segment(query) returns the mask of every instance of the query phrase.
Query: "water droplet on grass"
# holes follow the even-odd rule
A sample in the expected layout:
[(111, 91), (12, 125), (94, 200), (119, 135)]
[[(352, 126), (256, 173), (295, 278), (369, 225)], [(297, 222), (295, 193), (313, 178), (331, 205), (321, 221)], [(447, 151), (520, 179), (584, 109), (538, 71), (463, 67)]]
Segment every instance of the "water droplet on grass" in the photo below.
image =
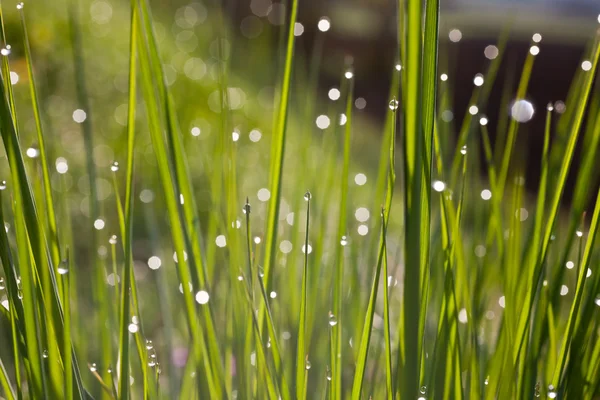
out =
[(152, 350), (154, 347), (152, 340), (146, 340), (146, 349), (148, 350)]
[(307, 201), (311, 200), (312, 195), (311, 194), (309, 191), (307, 191), (304, 196), (304, 199)]
[(6, 181), (2, 180), (4, 181), (0, 181), (0, 190), (5, 190), (7, 186), (7, 185)]
[(113, 245), (115, 245), (117, 242), (117, 237), (116, 235), (112, 235), (109, 240), (109, 243)]
[(399, 105), (399, 101), (394, 98), (390, 101), (389, 106), (390, 110), (395, 111), (398, 109)]
[(311, 366), (311, 364), (309, 360), (307, 359), (305, 363), (305, 366), (306, 370), (310, 370)]
[(329, 312), (329, 324), (330, 326), (334, 326), (337, 325), (338, 321), (335, 315), (331, 312)]
[(68, 274), (68, 264), (66, 260), (63, 260), (58, 267), (57, 270), (60, 275), (65, 275), (67, 272)]
[(549, 385), (548, 388), (548, 398), (553, 399), (557, 397), (557, 393), (554, 386), (553, 385)]
[(95, 372), (97, 371), (97, 367), (96, 363), (92, 363), (89, 367), (89, 368), (91, 372)]
[(0, 290), (6, 289), (5, 288), (4, 278), (0, 277)]
[(467, 146), (465, 145), (463, 146), (462, 147), (460, 151), (462, 155), (466, 155), (467, 153)]
[(112, 172), (117, 172), (119, 169), (119, 163), (116, 161), (114, 161), (111, 166), (110, 168)]
[(207, 291), (202, 290), (198, 292), (195, 297), (196, 301), (200, 304), (204, 304), (208, 303), (210, 297)]
[(42, 355), (43, 357), (43, 358), (47, 359), (49, 356), (48, 350), (44, 350)]

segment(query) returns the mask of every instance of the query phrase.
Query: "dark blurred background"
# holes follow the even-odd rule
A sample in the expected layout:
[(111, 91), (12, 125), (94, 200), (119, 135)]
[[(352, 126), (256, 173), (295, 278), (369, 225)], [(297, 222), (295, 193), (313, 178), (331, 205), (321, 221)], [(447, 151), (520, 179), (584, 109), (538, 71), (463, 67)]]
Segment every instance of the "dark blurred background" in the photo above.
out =
[[(487, 106), (478, 111), (488, 116), (490, 133), (494, 137), (499, 114), (508, 111), (502, 109), (501, 100), (505, 85), (509, 82), (515, 95), (522, 67), (531, 45), (538, 45), (539, 49), (526, 97), (533, 105), (536, 111), (533, 119), (520, 127), (517, 153), (527, 148), (527, 153), (519, 153), (518, 157), (525, 163), (527, 187), (531, 190), (536, 190), (543, 138), (545, 108), (548, 103), (558, 105), (557, 112), (564, 112), (564, 101), (571, 83), (581, 65), (584, 52), (599, 26), (600, 0), (442, 0), (440, 23), (440, 73), (447, 73), (452, 87), (452, 100), (453, 124), (459, 125), (468, 109), (475, 75), (486, 71), (489, 61), (483, 53), (487, 46), (496, 45), (503, 31), (509, 31), (509, 39), (505, 54)], [(329, 88), (338, 86), (340, 71), (345, 60), (352, 57), (356, 78), (356, 96), (366, 99), (366, 107), (356, 110), (377, 124), (381, 124), (385, 114), (392, 69), (397, 62), (397, 32), (396, 9), (398, 2), (393, 0), (303, 0), (298, 17), (302, 34), (298, 42), (298, 51), (308, 60), (321, 37), (324, 57), (319, 76), (319, 87), (325, 99)], [(256, 0), (246, 1), (230, 0), (227, 9), (234, 21), (233, 26), (240, 26), (242, 35), (247, 27), (265, 23), (278, 26), (286, 12), (285, 2), (273, 2), (269, 0)], [(324, 40), (318, 31), (318, 22), (325, 17), (331, 22)], [(533, 43), (532, 35), (536, 33), (541, 34), (541, 43)], [(570, 179), (568, 189), (575, 183)], [(576, 157), (575, 168), (580, 160)], [(571, 199), (567, 190), (566, 199)]]

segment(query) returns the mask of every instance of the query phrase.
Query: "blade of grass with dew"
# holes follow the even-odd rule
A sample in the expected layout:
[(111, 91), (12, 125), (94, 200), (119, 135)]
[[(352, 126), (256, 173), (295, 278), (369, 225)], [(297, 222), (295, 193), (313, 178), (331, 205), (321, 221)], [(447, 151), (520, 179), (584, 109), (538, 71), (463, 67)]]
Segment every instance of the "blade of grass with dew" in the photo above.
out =
[[(59, 268), (58, 271), (62, 278), (64, 323), (63, 344), (64, 349), (68, 349), (72, 342), (71, 323), (71, 271), (73, 271), (73, 264), (68, 247), (66, 250), (66, 265), (61, 266), (66, 269), (66, 271)], [(67, 400), (73, 398), (73, 387), (72, 352), (66, 351), (64, 358), (64, 395)]]
[[(257, 309), (256, 304), (255, 288), (257, 281), (262, 285), (258, 268), (255, 264), (252, 255), (252, 247), (250, 221), (250, 205), (247, 198), (246, 204), (244, 208), (246, 216), (246, 241), (248, 269), (248, 274), (245, 279), (243, 272), (242, 274), (248, 308), (250, 306), (252, 325), (251, 329), (254, 333), (255, 359), (255, 364), (259, 374), (263, 376), (266, 382), (267, 391), (269, 394), (269, 398), (281, 398), (280, 392), (276, 386), (278, 381), (277, 376), (272, 376), (271, 370), (268, 364), (265, 347), (263, 342), (257, 315), (255, 310)], [(268, 318), (270, 321), (270, 312), (267, 305)]]
[[(165, 79), (161, 60), (158, 54), (158, 45), (153, 29), (151, 11), (147, 0), (140, 0), (140, 14), (142, 18), (144, 30), (151, 62), (151, 68), (158, 84), (160, 99), (164, 107), (164, 114), (166, 118), (167, 136), (169, 146), (171, 161), (173, 168), (172, 173), (175, 177), (175, 190), (183, 200), (178, 208), (181, 220), (186, 222), (182, 226), (184, 243), (194, 256), (189, 259), (189, 268), (202, 287), (209, 290), (205, 269), (202, 264), (202, 253), (200, 249), (198, 217), (196, 211), (194, 196), (186, 162), (186, 159), (180, 137), (180, 131), (174, 111), (173, 101), (169, 92)], [(203, 347), (207, 347), (210, 362), (213, 367), (208, 370), (214, 375), (214, 384), (217, 391), (222, 392), (222, 385), (224, 381), (220, 350), (217, 340), (210, 304), (206, 304), (200, 311), (203, 317), (206, 337), (200, 339)]]
[[(21, 379), (20, 361), (21, 355), (25, 356), (25, 345), (20, 339), (25, 332), (23, 304), (19, 299), (19, 291), (18, 272), (13, 260), (6, 230), (0, 230), (0, 257), (4, 270), (4, 279), (5, 289), (8, 296), (11, 327), (11, 333), (13, 337), (12, 344), (12, 352), (14, 359), (14, 373), (17, 393), (21, 393), (22, 384)], [(6, 221), (3, 210), (2, 203), (2, 191), (0, 191), (0, 221)]]
[[(464, 398), (464, 394), (462, 384), (460, 372), (463, 356), (461, 350), (460, 337), (458, 327), (459, 320), (458, 317), (459, 312), (458, 301), (465, 304), (465, 308), (467, 311), (467, 317), (472, 319), (472, 310), (470, 304), (469, 284), (467, 274), (461, 232), (462, 220), (467, 182), (467, 165), (468, 157), (463, 153), (462, 181), (460, 197), (455, 211), (450, 198), (444, 198), (445, 203), (444, 208), (444, 215), (447, 220), (447, 227), (451, 229), (451, 235), (449, 235), (451, 241), (449, 254), (451, 267), (449, 271), (450, 275), (451, 287), (450, 295), (446, 303), (446, 313), (450, 319), (449, 336), (450, 348), (454, 349), (453, 362), (457, 364), (458, 368), (454, 370), (454, 389), (453, 398)], [(472, 335), (474, 328), (474, 324), (470, 324)], [(445, 391), (449, 395), (449, 391)]]
[[(304, 259), (302, 279), (301, 298), (298, 333), (298, 338), (296, 356), (296, 398), (301, 399), (305, 398), (305, 388), (307, 377), (307, 360), (304, 358), (309, 356), (306, 353), (306, 317), (308, 274), (308, 257), (309, 253), (306, 249), (304, 252)], [(304, 198), (307, 202), (307, 211), (305, 237), (305, 249), (309, 248), (308, 247), (310, 212), (311, 193), (307, 191)]]
[[(31, 191), (17, 135), (14, 126), (6, 97), (2, 94), (0, 102), (0, 128), (10, 167), (12, 179), (15, 185), (15, 201), (20, 201), (23, 207), (23, 215), (27, 229), (28, 238), (32, 249), (37, 249), (33, 253), (36, 267), (41, 268), (48, 266), (51, 283), (50, 306), (51, 316), (50, 320), (57, 338), (63, 336), (63, 314), (53, 266), (42, 228), (39, 223), (35, 203)], [(73, 366), (75, 381), (77, 388), (76, 397), (81, 397), (84, 393), (76, 357), (73, 353)], [(4, 83), (0, 80), (0, 93), (6, 93)], [(71, 347), (62, 351), (75, 351)]]
[(579, 272), (576, 286), (575, 297), (570, 310), (566, 330), (564, 333), (557, 362), (552, 381), (553, 386), (560, 388), (561, 378), (564, 373), (564, 368), (567, 361), (567, 355), (574, 332), (575, 325), (583, 295), (583, 293), (588, 267), (591, 261), (592, 253), (597, 233), (600, 216), (600, 190), (597, 197), (586, 244), (582, 259), (579, 268)]
[[(281, 92), (279, 98), (279, 104), (276, 110), (277, 119), (273, 134), (271, 150), (271, 163), (269, 173), (269, 189), (271, 196), (268, 208), (267, 222), (265, 240), (265, 254), (263, 262), (265, 287), (269, 290), (276, 249), (279, 209), (280, 211), (282, 178), (286, 139), (288, 110), (294, 53), (295, 38), (294, 33), (294, 26), (297, 18), (298, 0), (292, 0), (291, 7), (290, 19), (288, 23), (288, 35), (287, 39), (285, 61), (281, 85)], [(262, 323), (263, 308), (259, 316), (259, 322)]]
[(31, 51), (25, 17), (24, 8), (20, 7), (21, 24), (29, 83), (30, 94), (36, 129), (39, 154), (42, 171), (44, 194), (46, 203), (48, 228), (49, 234), (49, 244), (54, 266), (58, 267), (60, 261), (60, 248), (57, 233), (57, 224), (51, 186), (44, 135), (43, 134), (41, 117), (37, 91), (35, 81)]
[[(12, 121), (14, 126), (17, 127), (17, 119), (16, 108), (13, 91), (11, 87), (12, 85), (10, 77), (10, 72), (9, 61), (8, 56), (11, 52), (12, 47), (6, 42), (6, 37), (4, 19), (4, 15), (2, 11), (2, 6), (0, 2), (0, 39), (4, 44), (5, 55), (3, 52), (2, 63), (2, 78), (4, 82), (4, 86), (7, 90), (8, 101), (11, 114)], [(4, 90), (2, 93), (6, 93)]]
[[(25, 332), (24, 331), (27, 357), (30, 373), (28, 383), (32, 385), (31, 389), (34, 397), (43, 398), (48, 398), (53, 388), (48, 385), (48, 378), (42, 355), (43, 351), (42, 336), (40, 327), (41, 323), (38, 317), (38, 304), (42, 299), (38, 298), (35, 273), (32, 259), (33, 249), (28, 240), (26, 226), (23, 220), (24, 211), (22, 207), (21, 195), (17, 189), (14, 193), (13, 212), (15, 219), (15, 230), (16, 240), (19, 245), (17, 249), (17, 260), (19, 265), (20, 277), (19, 300), (24, 299), (23, 304)], [(58, 393), (52, 392), (55, 397)]]
[(259, 276), (258, 282), (259, 281), (261, 293), (266, 312), (266, 320), (271, 346), (271, 351), (276, 372), (279, 377), (279, 382), (281, 396), (282, 400), (287, 400), (291, 399), (291, 393), (284, 373), (283, 366), (284, 368), (281, 349), (278, 341), (273, 321), (272, 313), (269, 305), (266, 291), (262, 280)]
[[(381, 223), (380, 246), (377, 264), (371, 290), (369, 301), (362, 332), (361, 339), (358, 351), (357, 363), (354, 376), (352, 391), (352, 400), (358, 400), (362, 398), (361, 394), (364, 381), (364, 375), (366, 367), (368, 352), (370, 344), (373, 325), (373, 321), (378, 292), (380, 278), (385, 246), (386, 224), (385, 225), (386, 214), (384, 210), (381, 211)], [(385, 281), (384, 286), (388, 283)]]
[[(597, 175), (597, 169), (595, 168), (598, 150), (600, 143), (600, 117), (597, 117), (594, 124), (589, 121), (584, 139), (583, 152), (583, 159), (577, 175), (577, 179), (574, 190), (574, 195), (570, 210), (570, 222), (567, 232), (566, 241), (562, 254), (557, 260), (554, 267), (555, 272), (552, 280), (551, 293), (553, 304), (557, 304), (560, 294), (560, 283), (563, 279), (565, 269), (561, 268), (567, 261), (572, 242), (575, 237), (575, 233), (579, 222), (579, 217), (583, 212), (590, 199), (591, 194), (589, 190), (590, 182), (594, 181), (593, 175)], [(589, 118), (598, 111), (590, 108)]]
[[(135, 0), (131, 0), (130, 9), (129, 77), (128, 98), (126, 186), (125, 199), (125, 212), (123, 218), (116, 184), (115, 191), (119, 212), (120, 229), (123, 242), (124, 260), (123, 273), (123, 284), (121, 292), (120, 307), (119, 339), (118, 360), (120, 360), (120, 369), (118, 387), (118, 393), (123, 400), (129, 398), (129, 378), (130, 374), (129, 349), (130, 344), (129, 335), (131, 297), (133, 296), (137, 315), (141, 317), (137, 303), (137, 292), (133, 270), (132, 244), (133, 206), (133, 183), (134, 161), (136, 105), (136, 95), (137, 91), (136, 80), (136, 68), (138, 24), (138, 8)], [(140, 335), (135, 335), (144, 379), (144, 393), (146, 398), (148, 389), (147, 370), (147, 363), (140, 345)]]
[(335, 242), (336, 249), (335, 254), (335, 259), (336, 265), (334, 275), (333, 289), (332, 293), (333, 299), (333, 312), (334, 318), (337, 318), (337, 324), (331, 327), (333, 341), (331, 347), (331, 352), (330, 357), (332, 377), (331, 386), (331, 395), (332, 399), (342, 399), (342, 371), (343, 357), (342, 350), (343, 301), (344, 257), (338, 242), (345, 235), (347, 227), (348, 180), (349, 175), (350, 152), (352, 121), (353, 91), (353, 80), (351, 75), (346, 76), (348, 81), (347, 85), (346, 102), (346, 122), (344, 132), (344, 138), (343, 163), (341, 175), (337, 177), (341, 182), (340, 186), (339, 215), (336, 239)]
[[(550, 205), (546, 228), (544, 234), (540, 251), (536, 261), (532, 268), (532, 273), (529, 278), (535, 287), (542, 272), (543, 261), (546, 257), (550, 240), (558, 213), (558, 209), (570, 167), (582, 122), (594, 76), (594, 71), (596, 71), (600, 54), (600, 46), (597, 40), (594, 46), (592, 67), (585, 79), (582, 95), (576, 109), (574, 122), (571, 127), (568, 141), (560, 170), (556, 180), (555, 190)], [(515, 363), (519, 356), (522, 345), (529, 322), (532, 310), (533, 296), (535, 290), (527, 292), (523, 300), (524, 308), (520, 315), (516, 338), (518, 342), (513, 351), (513, 359)]]
[(405, 349), (404, 360), (399, 359), (397, 370), (405, 372), (403, 377), (398, 376), (396, 382), (402, 382), (403, 397), (409, 399), (417, 397), (419, 384), (421, 342), (418, 336), (420, 315), (421, 284), (422, 216), (422, 185), (424, 178), (422, 157), (424, 136), (422, 132), (421, 107), (422, 103), (421, 77), (422, 45), (422, 3), (415, 1), (408, 1), (406, 23), (407, 29), (406, 82), (406, 101), (404, 105), (404, 197), (404, 223), (405, 227), (404, 238), (405, 263), (403, 309), (404, 313), (402, 322), (400, 339)]
[[(533, 233), (528, 241), (525, 261), (526, 265), (531, 265), (533, 256), (534, 258), (539, 250), (541, 240), (541, 234), (543, 230), (544, 216), (548, 186), (549, 162), (549, 157), (550, 135), (553, 109), (550, 103), (547, 108), (541, 164), (540, 169), (541, 170), (536, 205), (536, 209), (532, 231)], [(524, 388), (532, 386), (536, 368), (534, 364), (536, 363), (540, 356), (540, 348), (534, 349), (530, 359), (530, 363), (527, 369), (527, 379), (524, 375), (519, 377), (520, 385)], [(548, 332), (545, 322), (546, 315), (550, 315), (552, 311), (551, 303), (546, 313), (535, 325), (532, 337), (542, 342), (544, 332)], [(540, 300), (540, 308), (547, 302), (547, 292)], [(550, 368), (554, 364), (548, 363)], [(554, 352), (549, 352), (550, 356)], [(552, 333), (555, 330), (551, 329)]]
[(438, 38), (439, 0), (427, 0), (425, 10), (425, 20), (423, 44), (422, 78), (422, 96), (421, 113), (423, 132), (423, 144), (422, 149), (423, 155), (422, 166), (423, 170), (420, 202), (422, 207), (421, 220), (421, 256), (420, 269), (421, 295), (419, 315), (418, 336), (421, 340), (419, 359), (420, 371), (419, 386), (422, 386), (424, 378), (425, 355), (424, 349), (425, 329), (430, 279), (430, 269), (429, 264), (431, 227), (430, 223), (431, 215), (431, 181), (432, 153), (437, 91)]
[[(142, 371), (144, 398), (150, 396), (149, 392), (154, 390), (154, 386), (151, 382), (150, 378), (152, 374), (148, 372), (148, 366), (154, 366), (157, 372), (160, 369), (156, 360), (149, 357), (148, 349), (142, 341), (144, 334), (142, 313), (140, 307), (137, 285), (134, 272), (131, 267), (133, 260), (125, 261), (124, 272), (128, 269), (131, 276), (129, 288), (130, 290), (130, 302), (133, 306), (132, 317), (134, 316), (139, 320), (134, 324), (138, 326), (138, 331), (133, 335)], [(119, 231), (122, 238), (126, 238), (130, 234), (128, 230), (128, 224), (131, 222), (126, 221), (125, 213), (122, 206), (116, 177), (113, 173), (113, 187), (119, 224)], [(115, 324), (120, 333), (120, 325), (122, 318), (122, 305), (120, 302), (119, 285), (114, 285), (116, 308), (115, 312), (117, 321)], [(118, 276), (116, 264), (116, 234), (110, 240), (112, 258), (113, 276)], [(135, 130), (133, 130), (131, 137), (132, 141), (128, 150), (132, 150), (127, 157), (133, 160), (133, 152), (135, 140)], [(127, 252), (127, 244), (123, 243), (121, 249), (126, 256)], [(129, 316), (124, 321), (129, 324)], [(154, 398), (157, 393), (152, 393)], [(133, 192), (132, 188), (129, 193)], [(111, 241), (115, 238), (114, 242)]]
[[(17, 284), (14, 268), (11, 258), (10, 249), (8, 243), (8, 239), (5, 231), (0, 229), (0, 255), (5, 271), (5, 287), (9, 295), (9, 312), (11, 320), (11, 325), (13, 338), (12, 342), (15, 368), (15, 373), (17, 394), (21, 395), (21, 389), (19, 365), (19, 353), (17, 332), (15, 328), (16, 322), (16, 304), (21, 305), (18, 301)], [(14, 391), (3, 363), (0, 357), (0, 384), (4, 391), (4, 396), (9, 400), (15, 399), (15, 391)], [(0, 220), (4, 221), (2, 206), (0, 205)], [(22, 306), (20, 314), (23, 315)], [(21, 317), (20, 322), (25, 320)], [(1, 194), (0, 196), (0, 203), (1, 205)]]
[[(390, 309), (388, 287), (388, 271), (387, 248), (384, 242), (383, 266), (384, 272), (384, 287), (383, 291), (384, 299), (384, 329), (385, 345), (386, 349), (385, 354), (386, 376), (386, 395), (388, 399), (393, 399), (394, 394), (393, 383), (392, 354), (392, 345), (390, 331)], [(386, 228), (387, 228), (391, 211), (392, 201), (396, 178), (395, 169), (395, 143), (397, 119), (398, 101), (393, 97), (390, 108), (393, 115), (389, 137), (389, 154), (388, 169), (389, 167), (385, 208), (387, 214), (385, 220)], [(386, 239), (384, 234), (384, 240)]]
[[(150, 60), (146, 46), (140, 43), (138, 47), (140, 69), (142, 80), (142, 89), (144, 94), (147, 116), (149, 120), (150, 134), (157, 161), (159, 176), (164, 190), (168, 216), (171, 223), (171, 233), (178, 260), (177, 270), (182, 286), (187, 287), (191, 281), (191, 274), (186, 263), (184, 252), (186, 245), (183, 218), (179, 212), (177, 191), (174, 191), (171, 167), (163, 139), (159, 111), (163, 108), (157, 103), (158, 99), (155, 90), (154, 76), (151, 70)], [(205, 337), (197, 319), (193, 296), (191, 292), (184, 290), (184, 297), (186, 320), (193, 339), (192, 344), (195, 362), (210, 365), (206, 349)], [(213, 371), (207, 370), (206, 378), (211, 397), (221, 398), (221, 385), (214, 380)], [(140, 39), (144, 32), (140, 31)]]

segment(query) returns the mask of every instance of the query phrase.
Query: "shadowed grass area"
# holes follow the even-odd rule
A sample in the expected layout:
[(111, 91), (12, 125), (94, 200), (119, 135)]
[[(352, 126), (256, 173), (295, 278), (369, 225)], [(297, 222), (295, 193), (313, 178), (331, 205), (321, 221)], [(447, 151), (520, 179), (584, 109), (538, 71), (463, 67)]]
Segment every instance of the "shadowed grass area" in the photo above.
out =
[[(448, 67), (454, 48), (440, 48), (438, 0), (397, 2), (397, 65), (393, 66), (385, 123), (381, 133), (359, 113), (354, 83), (361, 78), (345, 59), (339, 86), (327, 102), (319, 97), (316, 81), (327, 29), (320, 29), (308, 61), (296, 50), (302, 38), (296, 19), (303, 2), (287, 0), (284, 24), (277, 28), (254, 16), (239, 36), (228, 23), (220, 3), (156, 4), (143, 0), (114, 4), (98, 0), (89, 5), (71, 0), (2, 9), (0, 131), (5, 151), (0, 162), (0, 216), (6, 227), (0, 231), (0, 395), (7, 399), (32, 398), (332, 399), (595, 398), (600, 395), (600, 272), (596, 267), (600, 193), (592, 193), (600, 133), (600, 94), (596, 77), (600, 47), (594, 31), (566, 102), (558, 109), (531, 104), (526, 91), (542, 39), (535, 34), (516, 89), (504, 81), (507, 109), (497, 127), (490, 127), (485, 112), (509, 35), (503, 34), (485, 72), (475, 78), (473, 88), (453, 87), (451, 67), (441, 78), (439, 64)], [(524, 179), (524, 129), (532, 118), (546, 118), (539, 190), (527, 194)], [(451, 98), (457, 90), (472, 92), (469, 113), (453, 123)], [(569, 210), (563, 201), (568, 174), (578, 175)], [(572, 168), (577, 144), (583, 142), (580, 168)]]

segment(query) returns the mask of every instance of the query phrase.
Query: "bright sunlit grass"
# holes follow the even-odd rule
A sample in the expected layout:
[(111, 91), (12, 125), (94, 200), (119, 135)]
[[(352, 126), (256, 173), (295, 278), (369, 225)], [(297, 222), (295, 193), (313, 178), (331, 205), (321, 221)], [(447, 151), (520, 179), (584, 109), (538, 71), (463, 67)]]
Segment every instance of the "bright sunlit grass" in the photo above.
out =
[[(129, 50), (117, 86), (122, 96), (110, 105), (118, 128), (93, 114), (106, 105), (98, 100), (85, 43), (86, 31), (77, 2), (67, 2), (70, 56), (60, 61), (73, 67), (71, 79), (76, 106), (61, 117), (65, 127), (50, 123), (57, 120), (39, 83), (43, 80), (28, 35), (40, 22), (28, 17), (29, 4), (16, 7), (20, 30), (8, 39), (2, 12), (0, 130), (5, 151), (0, 188), (0, 262), (0, 398), (235, 399), (507, 399), (546, 398), (593, 399), (600, 396), (600, 276), (596, 238), (600, 221), (600, 193), (595, 193), (600, 132), (600, 93), (595, 75), (600, 57), (599, 38), (592, 36), (566, 100), (539, 106), (526, 96), (536, 57), (543, 48), (542, 36), (535, 32), (515, 89), (507, 85), (498, 127), (489, 125), (487, 105), (507, 45), (507, 33), (485, 48), (488, 69), (474, 76), (472, 88), (453, 87), (452, 45), (463, 38), (459, 29), (449, 31), (450, 48), (439, 49), (439, 1), (399, 3), (397, 62), (389, 71), (391, 79), (384, 128), (378, 133), (357, 114), (370, 105), (354, 91), (359, 76), (348, 59), (339, 73), (339, 83), (321, 98), (316, 87), (325, 38), (334, 23), (325, 16), (318, 21), (314, 50), (306, 61), (295, 50), (306, 26), (296, 21), (302, 2), (291, 0), (265, 13), (259, 1), (252, 4), (253, 19), (242, 21), (242, 35), (257, 38), (268, 13), (278, 47), (271, 52), (263, 43), (238, 51), (253, 54), (273, 72), (269, 88), (255, 89), (231, 63), (237, 38), (228, 30), (222, 9), (195, 4), (176, 10), (178, 52), (171, 56), (164, 27), (153, 18), (148, 0), (132, 0), (129, 7), (95, 1), (91, 12), (94, 23), (103, 24), (118, 13), (128, 13), (128, 31), (115, 45)], [(546, 119), (538, 189), (532, 194), (525, 191), (522, 127), (534, 118)], [(190, 40), (199, 21), (211, 21), (206, 49), (196, 51)], [(451, 105), (454, 90), (472, 90), (468, 109), (461, 121)], [(568, 174), (577, 174), (570, 205), (563, 201)], [(582, 143), (580, 166), (572, 168), (577, 144)], [(14, 78), (17, 53), (22, 55), (23, 71)], [(486, 162), (485, 179), (480, 176), (480, 162)]]

